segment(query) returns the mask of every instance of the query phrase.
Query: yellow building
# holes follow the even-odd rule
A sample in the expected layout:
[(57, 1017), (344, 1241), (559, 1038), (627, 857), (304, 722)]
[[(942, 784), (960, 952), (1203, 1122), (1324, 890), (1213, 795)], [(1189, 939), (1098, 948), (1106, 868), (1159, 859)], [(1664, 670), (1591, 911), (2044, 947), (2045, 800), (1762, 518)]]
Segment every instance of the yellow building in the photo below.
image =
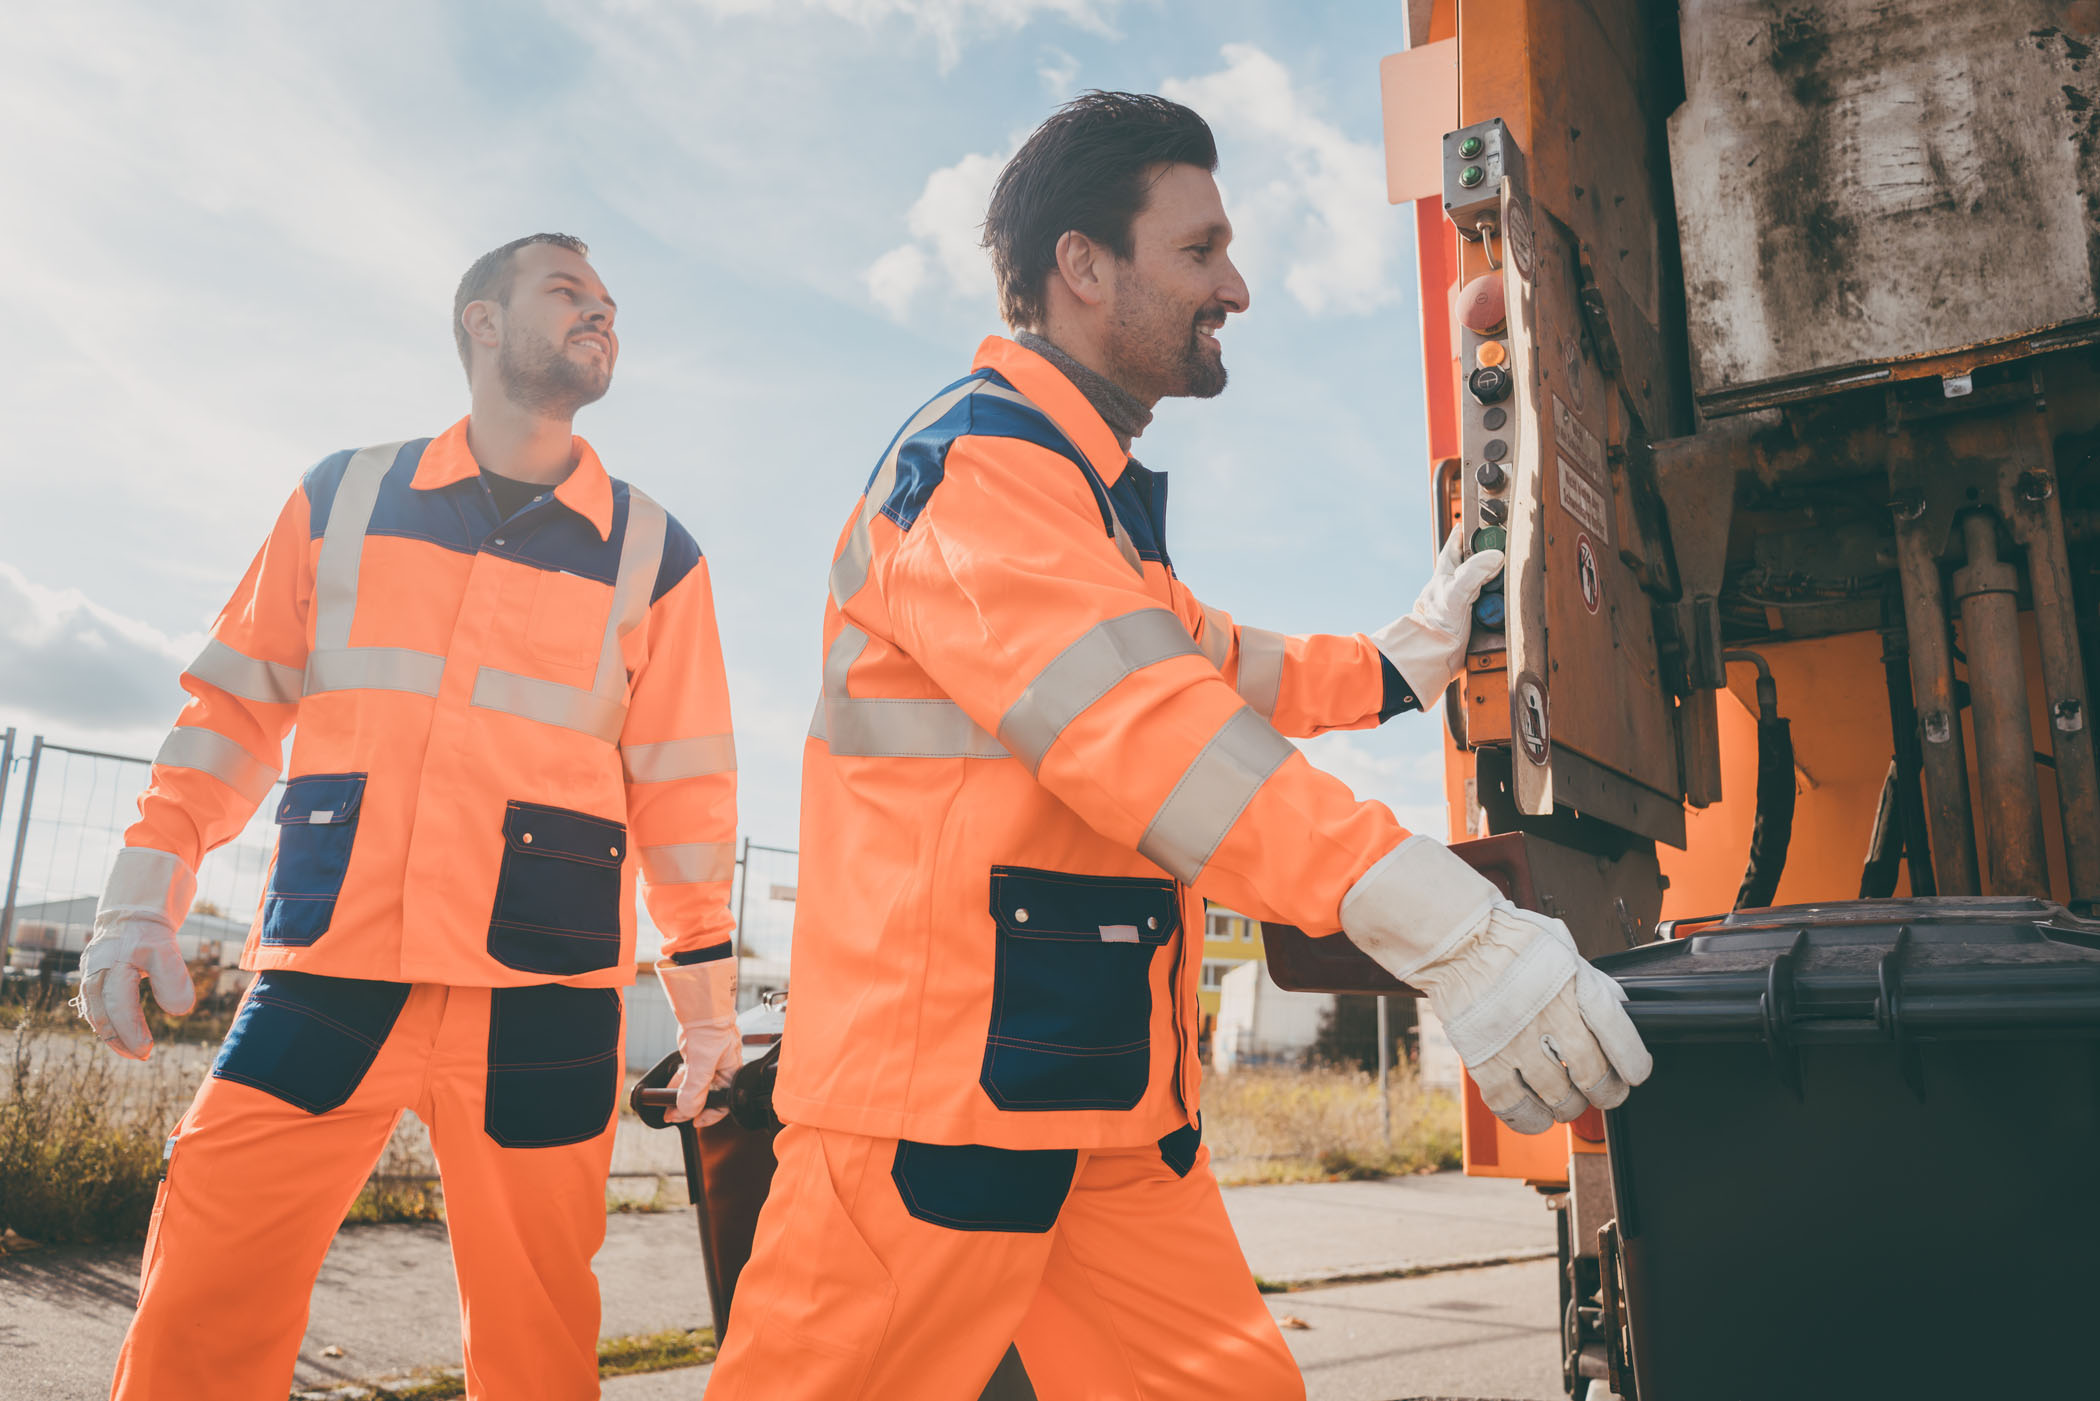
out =
[(1199, 987), (1200, 1021), (1199, 1043), (1207, 1057), (1211, 1035), (1219, 1005), (1219, 985), (1225, 974), (1236, 964), (1264, 957), (1260, 922), (1219, 905), (1206, 906), (1206, 923), (1201, 978)]

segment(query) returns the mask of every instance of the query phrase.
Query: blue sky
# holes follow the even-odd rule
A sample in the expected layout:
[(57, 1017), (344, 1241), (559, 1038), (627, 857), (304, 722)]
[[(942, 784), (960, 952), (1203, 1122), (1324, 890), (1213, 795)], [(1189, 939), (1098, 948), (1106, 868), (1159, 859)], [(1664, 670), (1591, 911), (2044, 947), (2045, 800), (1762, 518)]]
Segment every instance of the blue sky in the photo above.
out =
[[(1430, 563), (1411, 223), (1384, 199), (1376, 62), (1406, 42), (1398, 3), (1306, 7), (1221, 0), (608, 0), (522, 4), (129, 4), (86, 1), (16, 14), (0, 64), (0, 186), (7, 194), (0, 301), (15, 332), (0, 349), (9, 442), (0, 477), (0, 722), (72, 742), (150, 754), (182, 700), (174, 681), (303, 469), (334, 449), (439, 431), (465, 410), (465, 390), (446, 325), (452, 286), (474, 255), (521, 232), (553, 228), (583, 236), (621, 306), (622, 360), (612, 393), (578, 420), (613, 472), (643, 485), (693, 530), (713, 568), (739, 733), (745, 829), (757, 840), (794, 845), (800, 748), (817, 685), (825, 565), (840, 525), (894, 427), (999, 328), (975, 232), (992, 174), (1057, 101), (1090, 86), (1162, 91), (1196, 105), (1219, 133), (1222, 182), (1254, 303), (1223, 335), (1233, 386), (1218, 401), (1166, 403), (1136, 452), (1175, 481), (1169, 546), (1197, 594), (1249, 623), (1291, 631), (1364, 631), (1407, 609)], [(1424, 831), (1444, 832), (1433, 717), (1310, 744), (1312, 758)]]

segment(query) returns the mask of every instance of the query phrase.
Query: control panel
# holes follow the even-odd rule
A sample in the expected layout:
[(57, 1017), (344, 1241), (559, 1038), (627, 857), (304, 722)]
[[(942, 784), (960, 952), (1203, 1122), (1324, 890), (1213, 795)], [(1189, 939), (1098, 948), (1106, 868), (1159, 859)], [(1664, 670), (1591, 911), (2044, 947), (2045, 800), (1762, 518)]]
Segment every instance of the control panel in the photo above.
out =
[[(1509, 336), (1503, 263), (1508, 255), (1505, 191), (1522, 193), (1523, 167), (1521, 153), (1500, 119), (1492, 119), (1444, 135), (1444, 207), (1463, 239), (1477, 245), (1487, 265), (1460, 288), (1455, 305), (1464, 388), (1461, 403), (1461, 471), (1463, 548), (1465, 553), (1508, 549), (1512, 479), (1520, 429), (1512, 398), (1517, 386)], [(1498, 575), (1476, 601), (1472, 653), (1494, 652), (1503, 649), (1507, 607), (1502, 576)]]

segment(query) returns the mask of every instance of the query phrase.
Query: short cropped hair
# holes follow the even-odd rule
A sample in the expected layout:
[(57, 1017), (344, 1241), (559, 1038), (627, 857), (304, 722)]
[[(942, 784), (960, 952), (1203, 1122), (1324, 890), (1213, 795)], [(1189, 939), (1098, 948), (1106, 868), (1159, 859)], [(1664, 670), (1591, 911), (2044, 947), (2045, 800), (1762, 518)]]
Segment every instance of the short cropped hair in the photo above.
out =
[(1122, 261), (1132, 256), (1130, 226), (1147, 201), (1153, 167), (1187, 163), (1214, 172), (1218, 162), (1215, 140), (1206, 122), (1190, 108), (1158, 96), (1095, 90), (1083, 94), (1064, 105), (1030, 136), (997, 178), (984, 223), (983, 244), (992, 257), (1003, 319), (1014, 329), (1039, 328), (1045, 314), (1045, 279), (1055, 269), (1057, 241), (1074, 230), (1107, 247)]
[(463, 366), (471, 370), (470, 352), (471, 342), (462, 320), (465, 308), (473, 301), (491, 300), (506, 307), (514, 284), (514, 256), (519, 250), (532, 245), (549, 244), (587, 258), (589, 249), (581, 239), (563, 233), (537, 233), (513, 240), (478, 257), (464, 274), (457, 288), (453, 305), (453, 328), (457, 349)]

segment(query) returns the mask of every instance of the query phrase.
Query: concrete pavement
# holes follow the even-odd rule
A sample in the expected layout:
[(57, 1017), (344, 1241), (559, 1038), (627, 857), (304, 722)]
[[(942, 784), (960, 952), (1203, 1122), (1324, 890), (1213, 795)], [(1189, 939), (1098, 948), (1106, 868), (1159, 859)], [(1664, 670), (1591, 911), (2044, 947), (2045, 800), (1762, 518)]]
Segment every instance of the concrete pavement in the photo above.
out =
[[(1306, 1366), (1314, 1401), (1388, 1401), (1395, 1396), (1442, 1395), (1549, 1398), (1559, 1394), (1553, 1344), (1555, 1303), (1551, 1265), (1527, 1264), (1272, 1295), (1272, 1311), (1296, 1315), (1314, 1326), (1285, 1333)], [(1426, 1268), (1552, 1252), (1553, 1223), (1539, 1197), (1519, 1184), (1440, 1174), (1379, 1182), (1276, 1185), (1226, 1189), (1227, 1206), (1256, 1275), (1280, 1282)], [(296, 1382), (317, 1389), (457, 1364), (460, 1348), (454, 1279), (442, 1225), (346, 1228), (338, 1237), (317, 1284)], [(138, 1246), (41, 1250), (0, 1258), (0, 1401), (88, 1401), (103, 1396), (135, 1294)], [(683, 1211), (611, 1217), (597, 1267), (604, 1293), (603, 1334), (617, 1336), (704, 1325), (709, 1316), (692, 1214)], [(613, 1401), (697, 1394), (701, 1371), (608, 1382)]]

